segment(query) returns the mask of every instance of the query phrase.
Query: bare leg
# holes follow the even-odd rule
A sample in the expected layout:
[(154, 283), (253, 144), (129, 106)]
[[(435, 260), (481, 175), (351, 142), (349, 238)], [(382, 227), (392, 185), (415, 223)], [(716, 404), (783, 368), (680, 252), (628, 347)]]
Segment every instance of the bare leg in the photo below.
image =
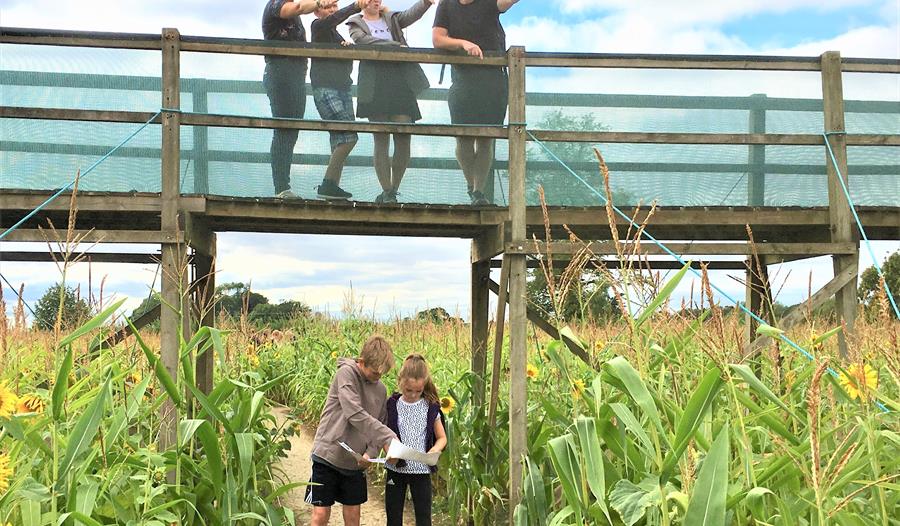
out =
[[(311, 526), (327, 526), (329, 522), (331, 513), (331, 507), (318, 506), (314, 506), (311, 519)], [(357, 510), (357, 525), (358, 523), (358, 512)], [(345, 518), (346, 516), (346, 510), (345, 513)]]
[[(393, 140), (394, 150), (391, 164), (392, 170), (392, 190), (396, 192), (399, 188), (401, 181), (409, 164), (411, 152), (410, 150), (411, 138), (409, 134), (393, 134)], [(412, 123), (411, 117), (406, 115), (391, 115), (389, 121), (400, 123)]]
[(456, 152), (457, 158), (467, 183), (468, 190), (471, 192), (474, 188), (476, 180), (474, 169), (475, 157), (475, 139), (468, 137), (457, 137)]
[(374, 145), (374, 167), (379, 182), (383, 190), (387, 191), (392, 189), (391, 174), (391, 164), (389, 156), (390, 134), (384, 133), (373, 133)]
[(345, 526), (360, 526), (361, 509), (360, 505), (351, 506), (343, 505), (343, 517)]
[(483, 192), (492, 165), (494, 153), (494, 139), (480, 137), (475, 139), (475, 150), (472, 168), (473, 172), (473, 190)]
[(344, 143), (337, 146), (332, 152), (324, 178), (338, 185), (339, 185), (344, 164), (349, 154), (353, 149), (356, 144), (356, 140), (352, 142)]

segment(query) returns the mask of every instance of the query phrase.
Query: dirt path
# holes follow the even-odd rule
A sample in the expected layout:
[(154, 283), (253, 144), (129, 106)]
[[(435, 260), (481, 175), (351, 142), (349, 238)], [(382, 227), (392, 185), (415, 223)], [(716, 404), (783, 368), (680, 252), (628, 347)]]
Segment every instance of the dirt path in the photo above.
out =
[[(287, 458), (283, 459), (279, 466), (286, 476), (290, 478), (290, 482), (309, 480), (311, 469), (310, 456), (315, 432), (303, 427), (300, 434), (291, 437), (291, 448)], [(383, 492), (381, 487), (374, 486), (370, 483), (368, 491), (368, 501), (362, 505), (360, 526), (383, 526), (385, 522)], [(309, 524), (311, 506), (304, 502), (305, 487), (300, 487), (290, 492), (282, 499), (283, 504), (294, 511), (299, 525)], [(336, 504), (332, 509), (330, 525), (344, 526), (340, 504)], [(279, 423), (290, 418), (287, 408), (275, 407), (272, 411)]]

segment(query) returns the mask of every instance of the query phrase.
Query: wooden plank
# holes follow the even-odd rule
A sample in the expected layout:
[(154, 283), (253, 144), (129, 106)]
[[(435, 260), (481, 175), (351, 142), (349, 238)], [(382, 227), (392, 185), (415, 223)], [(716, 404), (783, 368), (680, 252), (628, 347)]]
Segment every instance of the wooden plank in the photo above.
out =
[(473, 241), (471, 256), (471, 263), (490, 260), (503, 252), (505, 238), (504, 237), (509, 230), (508, 222), (485, 230), (477, 237)]
[(155, 113), (151, 112), (119, 111), (74, 109), (0, 106), (0, 118), (7, 118), (78, 121), (96, 122), (144, 123), (151, 119)]
[[(486, 261), (476, 261), (471, 263), (470, 304), (471, 338), (471, 368), (477, 379), (473, 395), (473, 405), (480, 414), (484, 415), (485, 388), (486, 358), (488, 334), (489, 290), (486, 283), (490, 278), (490, 264)], [(474, 251), (474, 241), (472, 247)]]
[[(161, 255), (153, 253), (120, 253), (98, 252), (81, 252), (69, 255), (70, 261), (80, 261), (94, 263), (119, 263), (142, 264), (158, 263)], [(52, 252), (0, 251), (0, 261), (13, 262), (47, 262), (62, 261), (66, 255), (59, 252)]]
[(526, 62), (529, 67), (559, 67), (636, 69), (647, 68), (658, 69), (759, 70), (792, 71), (818, 71), (819, 65), (814, 57), (753, 56), (737, 55), (684, 55), (662, 54), (615, 54), (593, 53), (557, 53), (531, 52), (526, 54)]
[[(524, 456), (527, 451), (527, 383), (526, 280), (525, 255), (507, 255), (510, 259), (509, 295), (510, 299), (510, 342), (509, 427), (509, 524), (513, 523), (513, 512), (522, 497), (522, 480)], [(525, 52), (523, 47), (516, 46), (509, 49), (509, 123), (508, 137), (509, 163), (509, 214), (511, 237), (514, 241), (525, 239), (526, 229), (526, 202), (525, 198), (526, 154), (527, 143), (524, 124), (526, 120), (525, 89)]]
[[(765, 257), (760, 255), (758, 266), (756, 257), (751, 255), (745, 263), (746, 267), (745, 276), (745, 306), (752, 312), (769, 324), (773, 323), (771, 309), (774, 303), (769, 282), (769, 275)], [(745, 314), (744, 341), (751, 342), (755, 337), (759, 322), (749, 314)]]
[[(692, 243), (672, 242), (664, 244), (675, 254), (712, 255), (752, 255), (754, 251), (759, 254), (786, 255), (808, 255), (812, 256), (838, 254), (853, 254), (857, 249), (855, 242), (831, 243), (759, 243), (754, 246), (748, 243), (736, 242)], [(546, 254), (549, 249), (554, 255), (575, 254), (586, 248), (596, 255), (614, 255), (618, 253), (614, 242), (610, 240), (583, 243), (579, 242), (559, 241), (548, 242), (531, 240), (524, 243), (511, 242), (506, 245), (505, 254)], [(641, 243), (637, 253), (644, 255), (667, 255), (665, 251), (655, 244), (646, 241)], [(621, 242), (625, 254), (635, 253), (635, 242)]]
[[(617, 259), (601, 259), (589, 259), (586, 264), (587, 269), (594, 265), (603, 266), (609, 269), (620, 269), (627, 265), (631, 268), (641, 268), (646, 269), (648, 264), (652, 270), (678, 270), (682, 268), (681, 264), (674, 260), (655, 260), (636, 262), (638, 261), (625, 262), (625, 264)], [(698, 270), (705, 267), (711, 270), (746, 270), (746, 261), (728, 261), (708, 260), (706, 261), (691, 261), (691, 267)], [(560, 255), (554, 254), (553, 269), (564, 270), (570, 261)], [(527, 268), (542, 268), (543, 262), (530, 258), (526, 262)], [(503, 259), (491, 259), (491, 268), (501, 268)]]
[[(158, 304), (138, 317), (131, 320), (131, 325), (127, 325), (118, 331), (106, 338), (103, 342), (102, 347), (107, 348), (111, 348), (123, 341), (134, 333), (132, 326), (133, 325), (135, 329), (139, 330), (155, 321), (160, 319), (161, 309), (161, 305)], [(101, 346), (98, 342), (91, 346), (91, 352), (98, 350)]]
[[(831, 241), (836, 242), (852, 242), (856, 251), (849, 255), (833, 257), (833, 267), (835, 275), (840, 275), (845, 268), (858, 266), (858, 250), (851, 207), (843, 191), (841, 180), (849, 189), (849, 182), (847, 166), (847, 144), (845, 132), (841, 65), (841, 58), (839, 52), (825, 52), (821, 57), (824, 118), (824, 130), (829, 133), (828, 140), (834, 155), (834, 163), (826, 147), (824, 151), (828, 178), (829, 213), (831, 228)], [(848, 348), (845, 332), (853, 332), (858, 304), (857, 291), (857, 282), (852, 280), (834, 294), (837, 314), (847, 328), (839, 334), (839, 349), (842, 357), (848, 357)]]
[[(214, 306), (215, 288), (216, 284), (215, 272), (216, 239), (214, 233), (209, 244), (205, 247), (208, 253), (195, 252), (193, 259), (196, 279), (192, 286), (194, 293), (193, 303), (197, 312), (197, 316), (201, 326), (214, 327), (216, 318)], [(196, 381), (198, 389), (205, 394), (209, 394), (213, 390), (214, 380), (214, 373), (215, 353), (211, 347), (204, 353), (195, 358)]]
[[(74, 230), (73, 235), (82, 243), (142, 243), (157, 244), (183, 241), (183, 235), (171, 232), (136, 230)], [(47, 229), (18, 229), (11, 232), (4, 238), (2, 242), (28, 242), (53, 243), (57, 242), (52, 230)], [(64, 237), (65, 230), (58, 230), (56, 233)]]
[[(605, 132), (601, 131), (589, 132), (538, 130), (531, 130), (530, 133), (537, 139), (544, 142), (577, 142), (655, 144), (698, 144), (741, 145), (787, 145), (816, 146), (825, 144), (823, 137), (818, 134), (783, 134), (761, 133), (738, 134), (718, 133), (662, 133), (640, 132)], [(846, 138), (848, 144), (854, 146), (900, 146), (900, 135), (854, 134)]]

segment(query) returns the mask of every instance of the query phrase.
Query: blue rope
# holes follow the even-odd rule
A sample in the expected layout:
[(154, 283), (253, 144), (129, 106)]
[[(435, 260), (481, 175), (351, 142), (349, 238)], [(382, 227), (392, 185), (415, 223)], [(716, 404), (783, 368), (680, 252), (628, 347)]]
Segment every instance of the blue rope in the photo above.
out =
[(14, 231), (62, 194), (73, 187), (78, 179), (87, 175), (110, 156), (134, 137), (160, 115), (161, 112), (158, 112), (135, 131), (132, 133), (116, 146), (91, 165), (87, 170), (64, 187), (60, 189), (54, 194), (12, 226), (0, 234), (0, 240), (2, 240), (13, 231)]
[[(639, 231), (644, 236), (685, 267), (697, 277), (702, 279), (702, 274), (691, 266), (682, 258), (653, 236), (645, 229), (641, 229), (639, 225), (612, 203), (609, 204), (616, 213)], [(528, 135), (536, 142), (556, 161), (574, 177), (601, 199), (605, 206), (608, 202), (607, 198), (576, 173), (564, 162), (551, 151), (547, 146), (528, 131)], [(768, 323), (732, 297), (726, 292), (710, 281), (710, 286), (733, 304), (759, 323), (767, 326)], [(777, 338), (781, 340), (799, 352), (809, 360), (815, 362), (815, 356), (783, 334), (778, 334)], [(875, 404), (887, 414), (891, 411), (879, 401), (875, 399)], [(838, 372), (828, 366), (827, 372), (835, 378), (839, 377)]]
[(886, 279), (872, 248), (871, 243), (862, 224), (844, 178), (829, 140), (830, 135), (846, 134), (846, 132), (827, 132), (822, 134), (832, 163), (836, 172), (837, 179), (840, 183), (842, 189), (845, 196), (854, 219), (878, 274), (884, 286), (885, 291), (895, 314), (900, 320), (900, 310), (890, 289)]

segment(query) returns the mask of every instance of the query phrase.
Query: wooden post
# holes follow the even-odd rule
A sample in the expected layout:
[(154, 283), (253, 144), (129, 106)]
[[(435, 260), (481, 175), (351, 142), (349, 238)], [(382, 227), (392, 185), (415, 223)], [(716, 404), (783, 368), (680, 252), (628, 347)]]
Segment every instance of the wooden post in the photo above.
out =
[[(208, 178), (209, 174), (208, 143), (208, 127), (194, 125), (193, 130), (193, 158), (194, 166), (193, 171), (194, 177), (193, 186), (195, 194), (207, 194), (209, 190)], [(192, 94), (192, 111), (198, 113), (208, 113), (208, 91), (206, 79), (195, 79)]]
[[(526, 368), (527, 360), (526, 295), (526, 254), (504, 255), (509, 259), (509, 288), (510, 310), (509, 333), (510, 337), (509, 432), (509, 463), (510, 467), (509, 486), (509, 501), (510, 523), (512, 525), (515, 507), (520, 503), (522, 494), (523, 457), (527, 451), (527, 422), (526, 418), (527, 402)], [(512, 243), (526, 244), (526, 212), (525, 189), (526, 162), (525, 51), (524, 47), (516, 46), (508, 50), (509, 90), (509, 136), (508, 140), (509, 162), (509, 208)]]
[(485, 396), (486, 351), (488, 335), (489, 289), (487, 283), (490, 278), (490, 260), (485, 261), (472, 261), (471, 266), (471, 305), (470, 309), (471, 333), (472, 370), (479, 379), (476, 388), (473, 399), (473, 405), (478, 408), (479, 414), (484, 414), (483, 407)]
[(499, 287), (496, 292), (498, 300), (495, 322), (495, 334), (493, 356), (488, 422), (489, 429), (495, 428), (496, 423), (497, 405), (498, 407), (503, 344), (506, 313), (506, 305), (508, 301), (509, 261), (504, 255), (502, 263)]
[[(766, 160), (765, 145), (750, 145), (748, 160), (748, 206), (765, 206), (765, 164)], [(766, 94), (755, 94), (750, 97), (750, 107), (748, 125), (750, 133), (766, 133)]]
[[(171, 376), (177, 379), (182, 317), (186, 270), (182, 265), (185, 255), (185, 246), (179, 243), (162, 243), (161, 248), (162, 274), (161, 278), (160, 349), (162, 362)], [(176, 112), (163, 112), (162, 117), (161, 173), (161, 229), (163, 233), (174, 234), (179, 228), (178, 222), (180, 189), (179, 184), (180, 149), (180, 115)], [(167, 28), (162, 30), (162, 108), (180, 109), (179, 65), (180, 35), (177, 29)], [(159, 444), (161, 452), (176, 443), (178, 418), (177, 409), (168, 397), (160, 409), (160, 426)]]
[[(837, 162), (837, 170), (826, 147), (825, 151), (826, 171), (828, 179), (829, 210), (832, 242), (857, 242), (854, 232), (852, 214), (838, 177), (842, 177), (845, 184), (849, 187), (845, 128), (842, 85), (841, 57), (839, 52), (830, 51), (821, 55), (821, 69), (823, 94), (824, 128), (826, 133), (838, 133), (828, 135), (828, 140)], [(850, 281), (835, 294), (835, 306), (836, 312), (848, 331), (853, 331), (857, 308), (857, 280)], [(858, 265), (858, 243), (856, 252), (851, 255), (832, 255), (834, 276), (839, 275), (845, 268)], [(839, 348), (842, 356), (846, 357), (848, 352), (846, 336), (843, 331), (839, 333)]]
[[(746, 260), (747, 268), (745, 275), (746, 279), (746, 308), (768, 323), (772, 323), (771, 314), (772, 298), (769, 283), (768, 268), (765, 256), (759, 256), (759, 265), (757, 266), (755, 257), (752, 256)], [(749, 315), (745, 315), (744, 340), (748, 344), (756, 340), (756, 331), (759, 326), (758, 321)], [(755, 353), (756, 349), (750, 347), (750, 351)]]
[[(193, 260), (194, 278), (191, 285), (192, 297), (191, 310), (196, 316), (199, 326), (213, 327), (215, 323), (214, 298), (216, 282), (215, 274), (216, 236), (201, 218), (190, 215), (187, 222), (190, 246), (194, 249)], [(201, 355), (195, 357), (196, 386), (207, 395), (212, 390), (215, 353), (211, 349)]]

